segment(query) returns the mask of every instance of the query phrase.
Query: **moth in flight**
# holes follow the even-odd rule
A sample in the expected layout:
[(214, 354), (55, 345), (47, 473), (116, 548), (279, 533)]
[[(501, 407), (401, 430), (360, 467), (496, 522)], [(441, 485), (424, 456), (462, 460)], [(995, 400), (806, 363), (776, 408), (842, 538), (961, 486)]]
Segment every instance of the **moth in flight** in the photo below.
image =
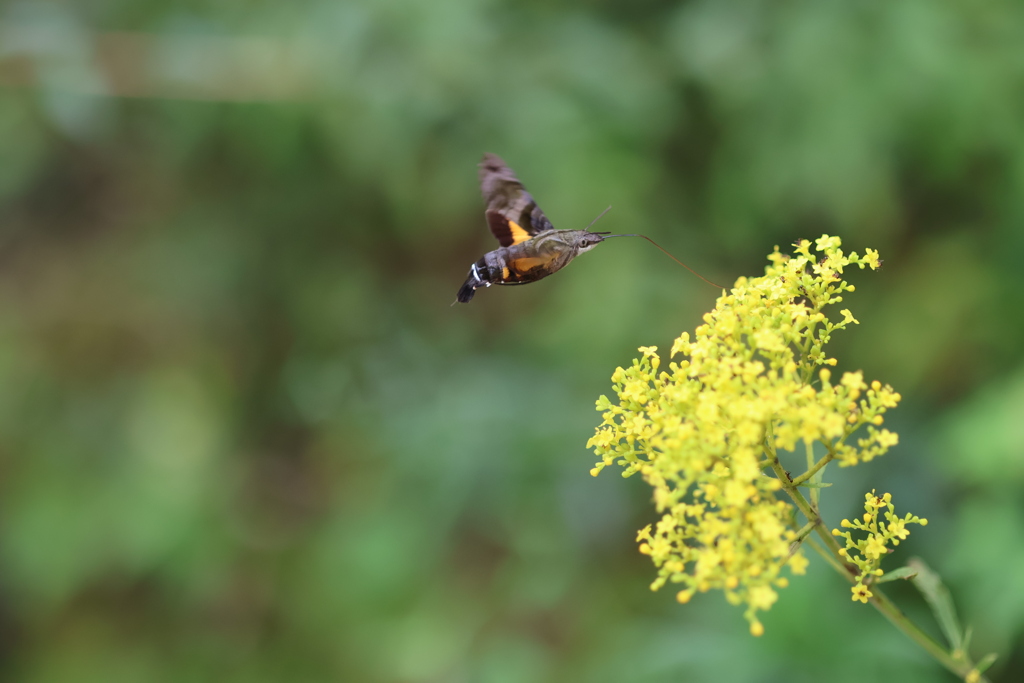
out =
[(584, 230), (556, 230), (510, 168), (495, 154), (485, 154), (478, 168), (482, 193), (487, 205), (485, 214), (490, 230), (501, 246), (487, 253), (471, 266), (465, 282), (458, 291), (456, 303), (470, 302), (478, 288), (494, 285), (521, 285), (537, 281), (563, 268), (578, 255), (590, 250), (607, 238), (625, 236), (643, 237), (689, 270), (693, 271), (646, 236), (637, 234), (620, 235)]
[(471, 266), (466, 281), (458, 291), (457, 302), (465, 303), (471, 300), (477, 288), (495, 285), (520, 285), (537, 281), (563, 268), (579, 254), (589, 250), (611, 235), (583, 230), (556, 230), (510, 168), (496, 155), (484, 154), (479, 173), (482, 194), (487, 204), (485, 215), (491, 232), (500, 244), (499, 248), (487, 253)]

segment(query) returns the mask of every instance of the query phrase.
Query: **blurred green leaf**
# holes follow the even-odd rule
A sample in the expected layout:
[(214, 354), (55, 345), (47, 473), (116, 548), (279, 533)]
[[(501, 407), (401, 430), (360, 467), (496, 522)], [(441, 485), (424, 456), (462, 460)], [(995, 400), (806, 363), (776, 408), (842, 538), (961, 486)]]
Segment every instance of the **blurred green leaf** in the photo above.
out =
[(963, 645), (963, 631), (957, 616), (949, 591), (942, 582), (941, 577), (933, 571), (919, 558), (911, 558), (906, 568), (915, 574), (911, 580), (922, 594), (929, 605), (947, 640), (951, 651), (959, 651)]
[(887, 572), (873, 581), (873, 583), (884, 583), (902, 579), (914, 579), (917, 575), (917, 570), (908, 566), (904, 566), (890, 572)]

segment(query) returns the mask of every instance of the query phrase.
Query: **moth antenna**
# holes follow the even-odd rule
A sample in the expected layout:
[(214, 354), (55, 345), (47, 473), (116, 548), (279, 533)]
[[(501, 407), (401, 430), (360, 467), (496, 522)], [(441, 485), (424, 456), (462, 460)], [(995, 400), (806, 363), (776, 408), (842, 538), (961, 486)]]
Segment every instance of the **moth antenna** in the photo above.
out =
[(601, 218), (613, 207), (610, 205), (594, 219), (591, 222), (584, 230), (588, 230)]
[(639, 234), (617, 234), (613, 235), (606, 235), (605, 238), (614, 237), (628, 237), (626, 236), (640, 237), (648, 241), (660, 250), (700, 279), (713, 286), (720, 289), (725, 289), (725, 288), (709, 280), (698, 273), (673, 255), (650, 238), (645, 235)]

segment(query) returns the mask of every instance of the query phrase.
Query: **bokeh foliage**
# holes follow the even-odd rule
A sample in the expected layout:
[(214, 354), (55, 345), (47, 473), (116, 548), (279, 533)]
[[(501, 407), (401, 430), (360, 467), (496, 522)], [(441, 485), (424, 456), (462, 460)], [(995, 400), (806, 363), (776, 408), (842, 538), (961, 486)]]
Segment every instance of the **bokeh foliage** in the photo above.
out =
[[(890, 382), (905, 398), (887, 423), (902, 434), (899, 448), (827, 490), (832, 522), (856, 512), (867, 489), (886, 491), (932, 523), (900, 549), (921, 554), (949, 581), (979, 652), (1001, 651), (994, 679), (1021, 679), (1024, 623), (1024, 147), (1024, 6), (1012, 0), (505, 3), (494, 0), (255, 1), (6, 2), (0, 12), (0, 660), (6, 675), (28, 681), (686, 681), (949, 680), (815, 563), (764, 618), (768, 635), (756, 640), (717, 595), (682, 606), (647, 589), (653, 573), (632, 540), (651, 516), (639, 482), (588, 477), (594, 400), (640, 345), (667, 345), (711, 307), (717, 293), (640, 240), (609, 243), (550, 280), (523, 288), (485, 290), (468, 306), (448, 307), (469, 264), (492, 245), (481, 215), (474, 165), (485, 150), (503, 155), (559, 227), (581, 227), (611, 203), (601, 229), (649, 234), (715, 282), (760, 273), (771, 246), (830, 232), (852, 249), (879, 248), (886, 263), (880, 274), (853, 278), (859, 326), (836, 342), (840, 367)], [(896, 594), (912, 613), (925, 610), (910, 590)]]

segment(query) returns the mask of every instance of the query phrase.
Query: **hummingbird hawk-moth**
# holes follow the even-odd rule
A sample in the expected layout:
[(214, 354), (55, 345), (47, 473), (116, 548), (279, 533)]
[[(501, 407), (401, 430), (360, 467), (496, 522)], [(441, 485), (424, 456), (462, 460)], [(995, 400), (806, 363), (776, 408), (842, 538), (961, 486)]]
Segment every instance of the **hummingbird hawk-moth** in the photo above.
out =
[(578, 255), (589, 250), (611, 235), (583, 230), (556, 230), (510, 168), (495, 154), (485, 154), (480, 165), (479, 175), (482, 194), (487, 204), (485, 214), (490, 230), (501, 246), (487, 253), (471, 266), (467, 279), (457, 293), (457, 302), (465, 303), (471, 300), (477, 288), (495, 285), (519, 285), (535, 282), (563, 268)]
[(479, 166), (481, 191), (487, 204), (485, 214), (490, 230), (501, 246), (487, 253), (471, 266), (466, 280), (458, 291), (456, 303), (470, 302), (478, 288), (494, 285), (520, 285), (535, 282), (563, 268), (578, 255), (590, 250), (606, 239), (613, 237), (642, 237), (699, 277), (717, 287), (687, 266), (647, 236), (639, 234), (613, 234), (584, 230), (556, 230), (510, 168), (495, 154), (485, 154)]

